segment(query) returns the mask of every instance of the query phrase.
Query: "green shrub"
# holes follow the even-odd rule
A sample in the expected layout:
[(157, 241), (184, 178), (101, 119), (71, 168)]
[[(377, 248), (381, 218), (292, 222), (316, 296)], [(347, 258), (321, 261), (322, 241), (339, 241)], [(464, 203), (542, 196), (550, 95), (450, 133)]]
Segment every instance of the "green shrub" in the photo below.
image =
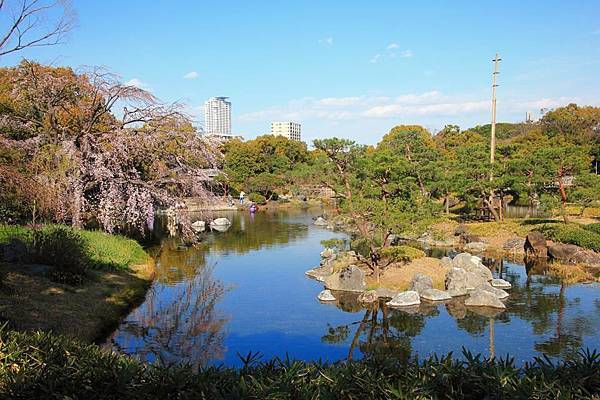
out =
[(600, 235), (600, 223), (592, 223), (594, 224), (583, 225), (582, 227), (587, 230), (594, 232)]
[(424, 251), (410, 246), (404, 245), (397, 246), (392, 246), (384, 248), (381, 252), (381, 256), (390, 260), (396, 261), (409, 262), (415, 259), (423, 257), (426, 255)]
[(244, 367), (238, 369), (221, 366), (207, 366), (194, 373), (191, 368), (175, 366), (166, 367), (144, 364), (132, 358), (103, 351), (98, 345), (89, 345), (47, 333), (18, 333), (4, 328), (0, 329), (0, 398), (7, 399), (276, 399), (556, 399), (591, 399), (600, 394), (600, 355), (595, 352), (581, 352), (572, 361), (552, 362), (545, 358), (536, 358), (522, 367), (514, 366), (514, 359), (488, 359), (463, 351), (463, 361), (449, 356), (404, 361), (393, 358), (375, 357), (351, 362), (330, 364), (276, 359), (261, 362), (255, 353), (241, 358)]
[[(74, 229), (70, 227), (59, 225), (49, 225), (37, 230), (48, 232), (53, 229), (61, 229), (72, 233), (79, 236), (84, 239), (88, 258), (87, 265), (92, 268), (126, 269), (133, 265), (148, 263), (148, 255), (140, 244), (136, 241), (123, 236), (110, 234), (99, 231), (90, 231)], [(27, 227), (12, 225), (0, 225), (0, 244), (7, 244), (12, 240), (16, 239), (29, 243), (32, 241), (32, 235), (35, 230)]]
[(149, 258), (143, 247), (136, 241), (123, 236), (110, 234), (99, 231), (87, 231), (83, 230), (78, 232), (86, 241), (88, 245), (90, 264), (93, 268), (107, 268), (123, 270), (128, 268), (133, 265), (142, 264), (147, 263)]
[(31, 230), (25, 227), (17, 225), (4, 225), (0, 224), (0, 244), (8, 244), (11, 240), (16, 239), (25, 240), (30, 236)]
[(29, 245), (31, 253), (35, 262), (52, 266), (53, 268), (49, 274), (51, 279), (62, 283), (75, 284), (79, 284), (84, 280), (89, 263), (89, 247), (87, 241), (78, 233), (74, 229), (58, 226), (52, 226), (33, 230)]
[(254, 193), (250, 193), (248, 196), (249, 201), (253, 202), (257, 204), (262, 205), (266, 204), (266, 198), (262, 195), (258, 193), (252, 192)]
[(583, 225), (575, 224), (564, 224), (558, 223), (556, 224), (549, 224), (536, 228), (540, 231), (549, 239), (554, 241), (576, 245), (585, 248), (594, 250), (600, 252), (600, 234), (597, 233), (590, 229), (584, 229)]

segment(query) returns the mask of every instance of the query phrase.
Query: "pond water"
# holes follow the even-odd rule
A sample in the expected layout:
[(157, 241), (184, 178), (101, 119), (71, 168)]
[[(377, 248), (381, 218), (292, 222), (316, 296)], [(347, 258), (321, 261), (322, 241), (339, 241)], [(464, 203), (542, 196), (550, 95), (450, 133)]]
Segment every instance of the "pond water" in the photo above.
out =
[(176, 239), (164, 239), (157, 250), (157, 277), (143, 304), (133, 311), (108, 339), (105, 345), (120, 352), (135, 355), (145, 361), (165, 364), (186, 363), (196, 367), (211, 364), (241, 365), (238, 354), (259, 352), (267, 359), (276, 356), (307, 360), (338, 360), (361, 357), (368, 353), (383, 353), (390, 357), (403, 358), (452, 352), (459, 357), (463, 347), (473, 352), (500, 357), (510, 353), (519, 365), (540, 353), (559, 358), (570, 358), (581, 348), (600, 349), (600, 284), (565, 285), (522, 264), (501, 260), (488, 260), (495, 274), (513, 283), (506, 311), (500, 313), (472, 312), (456, 301), (439, 305), (421, 305), (420, 309), (405, 311), (386, 307), (383, 302), (369, 309), (362, 308), (351, 294), (336, 294), (339, 298), (335, 304), (321, 304), (315, 297), (323, 287), (321, 283), (305, 277), (304, 272), (320, 263), (321, 240), (345, 236), (311, 225), (312, 219), (319, 211), (298, 211), (260, 212), (253, 216), (246, 212), (226, 214), (234, 222), (227, 232), (207, 232), (201, 246), (185, 247)]

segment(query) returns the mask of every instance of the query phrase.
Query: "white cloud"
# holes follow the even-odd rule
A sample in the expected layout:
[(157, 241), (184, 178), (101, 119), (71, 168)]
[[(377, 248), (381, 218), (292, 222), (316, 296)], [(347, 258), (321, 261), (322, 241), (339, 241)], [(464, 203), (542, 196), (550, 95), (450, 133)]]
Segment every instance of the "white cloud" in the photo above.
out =
[(333, 41), (334, 41), (333, 37), (324, 37), (326, 38), (319, 39), (319, 41), (318, 42), (323, 45), (329, 46), (333, 45)]
[(198, 72), (194, 71), (191, 71), (184, 75), (183, 78), (186, 79), (190, 80), (198, 78), (199, 76)]
[(357, 104), (361, 98), (356, 96), (354, 97), (329, 98), (318, 99), (316, 102), (317, 105), (330, 106), (348, 106)]
[(133, 86), (144, 90), (149, 91), (151, 90), (149, 86), (150, 85), (148, 85), (137, 78), (133, 78), (123, 83), (128, 86)]
[[(244, 114), (238, 118), (243, 122), (267, 122), (278, 119), (285, 119), (303, 121), (359, 121), (383, 119), (392, 119), (417, 122), (425, 125), (434, 120), (453, 118), (469, 118), (483, 121), (487, 121), (491, 108), (490, 100), (485, 97), (478, 97), (458, 95), (448, 95), (436, 90), (426, 92), (403, 94), (395, 97), (366, 95), (360, 96), (316, 98), (309, 97), (291, 100), (286, 104)], [(523, 115), (528, 111), (535, 111), (541, 108), (555, 108), (573, 102), (586, 103), (580, 99), (561, 97), (560, 98), (506, 99), (498, 103), (498, 108), (500, 112), (516, 116)]]
[(394, 59), (399, 57), (402, 58), (410, 58), (414, 56), (414, 52), (411, 49), (407, 49), (399, 51), (400, 46), (396, 43), (392, 42), (386, 48), (386, 50), (381, 53), (378, 53), (370, 59), (370, 63), (376, 63), (382, 61), (386, 59)]

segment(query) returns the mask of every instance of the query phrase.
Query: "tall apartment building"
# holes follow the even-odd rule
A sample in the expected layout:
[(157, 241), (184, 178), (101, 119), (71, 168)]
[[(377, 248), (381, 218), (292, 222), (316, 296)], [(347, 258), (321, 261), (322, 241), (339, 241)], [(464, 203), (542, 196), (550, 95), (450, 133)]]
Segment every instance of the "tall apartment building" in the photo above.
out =
[(204, 102), (204, 117), (205, 123), (204, 130), (207, 135), (225, 137), (231, 136), (231, 103), (227, 101), (228, 97), (213, 97)]
[(283, 136), (291, 140), (301, 141), (301, 126), (299, 123), (288, 121), (284, 122), (272, 122), (271, 127), (271, 135), (278, 135)]

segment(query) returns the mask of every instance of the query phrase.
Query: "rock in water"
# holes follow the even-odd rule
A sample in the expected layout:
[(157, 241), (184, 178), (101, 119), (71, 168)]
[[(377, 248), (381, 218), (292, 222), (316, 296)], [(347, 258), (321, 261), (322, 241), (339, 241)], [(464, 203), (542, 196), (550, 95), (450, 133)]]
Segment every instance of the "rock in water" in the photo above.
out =
[(476, 290), (483, 290), (491, 293), (495, 295), (497, 298), (502, 299), (509, 297), (509, 294), (505, 291), (501, 289), (493, 287), (488, 282), (477, 287)]
[(321, 266), (316, 268), (309, 270), (305, 272), (305, 275), (318, 281), (322, 282), (329, 276), (333, 273), (333, 269), (331, 267), (327, 266)]
[(486, 250), (487, 248), (487, 244), (483, 242), (479, 241), (474, 241), (476, 242), (470, 242), (465, 245), (465, 249), (471, 251), (478, 252), (482, 252)]
[(221, 217), (222, 218), (217, 218), (210, 223), (211, 226), (226, 226), (231, 225), (231, 223), (227, 218)]
[(359, 295), (358, 300), (359, 302), (364, 303), (373, 303), (377, 301), (378, 299), (378, 295), (376, 291), (374, 290), (370, 290), (364, 292)]
[(512, 287), (511, 283), (503, 279), (492, 279), (491, 284), (494, 287), (502, 289), (509, 289)]
[(328, 221), (321, 217), (319, 217), (314, 221), (314, 225), (319, 226), (327, 226), (329, 224)]
[[(488, 275), (483, 271), (476, 273), (460, 268), (454, 267), (449, 271), (447, 272), (445, 280), (445, 287), (451, 296), (455, 297), (465, 295), (469, 290), (473, 290), (478, 286), (488, 282)], [(483, 266), (483, 268), (489, 272), (487, 268)], [(477, 267), (479, 270), (481, 267)]]
[(538, 258), (548, 258), (548, 252), (547, 243), (544, 234), (538, 231), (533, 231), (528, 233), (524, 245), (524, 249), (527, 256), (532, 256)]
[(331, 292), (331, 291), (327, 289), (320, 292), (317, 297), (320, 301), (335, 301), (336, 299)]
[(351, 265), (344, 268), (339, 272), (326, 277), (324, 283), (327, 288), (333, 290), (339, 290), (361, 292), (366, 289), (365, 272), (355, 265)]
[(454, 257), (453, 262), (453, 267), (461, 268), (468, 272), (470, 272), (481, 277), (485, 282), (490, 281), (493, 277), (491, 271), (481, 263), (481, 259), (468, 253), (461, 253)]
[(418, 292), (414, 291), (406, 291), (396, 294), (390, 301), (385, 304), (393, 307), (402, 307), (420, 305), (420, 298)]
[(206, 227), (206, 225), (205, 221), (199, 220), (200, 221), (196, 221), (193, 223), (191, 225), (192, 230), (197, 233), (205, 231)]
[(453, 297), (447, 292), (436, 289), (431, 288), (423, 291), (419, 293), (421, 298), (426, 300), (433, 301), (442, 301), (449, 300)]
[(410, 291), (415, 291), (419, 293), (425, 290), (433, 288), (432, 278), (427, 275), (421, 273), (417, 273), (413, 275), (410, 286)]
[(500, 301), (493, 293), (483, 290), (475, 290), (470, 292), (470, 296), (465, 300), (465, 305), (473, 307), (488, 307), (500, 309), (506, 309), (505, 304)]

